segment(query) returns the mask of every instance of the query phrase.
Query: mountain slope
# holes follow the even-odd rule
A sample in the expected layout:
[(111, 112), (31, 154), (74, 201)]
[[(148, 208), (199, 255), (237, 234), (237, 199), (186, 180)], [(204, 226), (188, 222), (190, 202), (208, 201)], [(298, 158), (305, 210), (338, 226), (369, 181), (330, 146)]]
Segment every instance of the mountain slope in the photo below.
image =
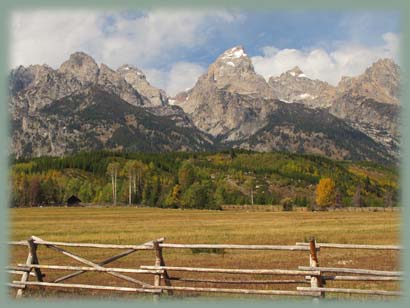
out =
[(348, 123), (353, 127), (364, 133), (382, 145), (388, 150), (390, 154), (398, 158), (399, 154), (399, 141), (400, 137), (399, 126), (399, 115), (400, 109), (399, 105), (400, 71), (399, 67), (390, 59), (381, 59), (377, 61), (362, 74), (358, 76), (349, 78), (346, 77), (341, 80), (337, 87), (338, 95), (331, 105), (329, 112)]
[(13, 150), (17, 157), (50, 155), (55, 156), (86, 150), (113, 149), (118, 150), (154, 152), (165, 151), (195, 151), (209, 149), (212, 145), (212, 141), (203, 133), (194, 128), (176, 126), (175, 122), (165, 117), (156, 116), (142, 108), (131, 105), (113, 94), (109, 93), (98, 87), (92, 86), (79, 93), (58, 100), (41, 109), (36, 114), (13, 120)]
[[(354, 102), (358, 102), (360, 111), (353, 111), (349, 108), (336, 108), (344, 96), (339, 88), (318, 80), (311, 80), (297, 67), (275, 78), (270, 78), (268, 83), (256, 74), (249, 59), (242, 47), (235, 47), (226, 51), (210, 65), (207, 72), (199, 78), (195, 86), (190, 90), (175, 97), (175, 103), (183, 108), (190, 115), (196, 127), (215, 137), (219, 143), (228, 147), (233, 145), (237, 147), (261, 151), (282, 150), (322, 154), (335, 159), (355, 159), (385, 161), (394, 161), (393, 156), (397, 157), (396, 130), (396, 115), (393, 111), (385, 113), (381, 118), (381, 109), (376, 101), (374, 105), (367, 103), (360, 107), (359, 98), (354, 98)], [(376, 136), (366, 126), (380, 129)], [(360, 126), (352, 115), (356, 113), (361, 119)], [(279, 101), (276, 97), (288, 103), (296, 103), (287, 105)], [(372, 117), (375, 112), (380, 116)], [(395, 144), (390, 145), (388, 138)]]
[(294, 68), (282, 74), (278, 77), (270, 77), (268, 82), (276, 96), (282, 100), (290, 103), (297, 102), (313, 108), (322, 108), (329, 107), (336, 96), (336, 88), (325, 82), (318, 80), (313, 80), (309, 78), (301, 71), (299, 67), (294, 67)]
[(399, 103), (400, 75), (400, 67), (390, 59), (380, 59), (374, 63), (361, 75), (354, 77), (343, 77), (338, 86), (339, 93), (348, 94), (353, 97), (365, 97), (370, 98), (377, 102), (389, 104), (398, 105)]
[(393, 157), (389, 155), (385, 148), (361, 132), (353, 128), (341, 120), (330, 114), (325, 110), (307, 108), (300, 104), (289, 104), (281, 102), (276, 102), (278, 108), (269, 116), (268, 123), (249, 138), (233, 143), (237, 147), (259, 151), (270, 151), (274, 150), (287, 151), (301, 153), (311, 153), (323, 155), (334, 159), (345, 160), (372, 160), (386, 163), (394, 161)]

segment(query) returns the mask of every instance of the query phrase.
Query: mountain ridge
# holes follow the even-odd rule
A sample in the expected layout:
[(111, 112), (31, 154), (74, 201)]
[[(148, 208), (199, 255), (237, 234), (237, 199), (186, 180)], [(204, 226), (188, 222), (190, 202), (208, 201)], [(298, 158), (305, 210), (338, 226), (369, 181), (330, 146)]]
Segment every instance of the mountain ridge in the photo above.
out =
[[(9, 107), (13, 124), (11, 152), (19, 156), (38, 156), (46, 152), (52, 155), (62, 155), (66, 152), (72, 153), (76, 151), (76, 139), (80, 148), (91, 149), (105, 147), (112, 149), (119, 145), (123, 150), (148, 149), (156, 151), (178, 150), (199, 151), (229, 147), (250, 148), (266, 151), (281, 149), (297, 152), (316, 153), (334, 158), (385, 161), (396, 161), (398, 156), (398, 139), (399, 67), (390, 60), (383, 59), (376, 62), (361, 75), (343, 79), (338, 86), (332, 86), (325, 82), (308, 78), (298, 66), (266, 81), (261, 75), (256, 73), (251, 60), (242, 46), (236, 46), (223, 52), (209, 67), (192, 88), (171, 98), (162, 90), (151, 85), (142, 71), (132, 65), (124, 64), (115, 70), (102, 63), (98, 65), (92, 57), (82, 52), (76, 52), (57, 69), (44, 65), (20, 66), (10, 72), (10, 94)], [(96, 89), (101, 92), (104, 103), (113, 106), (127, 104), (137, 109), (127, 109), (130, 114), (138, 113), (157, 124), (152, 130), (142, 125), (138, 131), (124, 115), (118, 118), (115, 108), (103, 114), (94, 108), (93, 112), (100, 115), (100, 122), (87, 122), (94, 116), (82, 117), (83, 110), (64, 106), (96, 100)], [(110, 143), (99, 143), (90, 137), (80, 147), (80, 140), (92, 132), (100, 131), (104, 128), (114, 141)], [(72, 149), (61, 143), (58, 151), (52, 137), (45, 138), (39, 133), (51, 135), (53, 130), (60, 133), (59, 139), (72, 139)], [(56, 125), (66, 127), (79, 120), (81, 129), (74, 134), (61, 131)], [(314, 109), (321, 114), (320, 119), (326, 119), (322, 127), (313, 125), (317, 131), (312, 134), (310, 121), (316, 121)], [(327, 132), (333, 126), (340, 128), (340, 133), (332, 135)], [(43, 119), (54, 118), (57, 123), (51, 124)], [(380, 89), (366, 96), (369, 89)], [(31, 150), (23, 145), (31, 142)], [(278, 121), (279, 114), (287, 121)], [(170, 144), (172, 138), (177, 138), (174, 145)], [(49, 110), (54, 110), (59, 115), (53, 115)], [(345, 136), (346, 140), (337, 140), (341, 136)], [(114, 133), (120, 127), (122, 132)], [(68, 115), (64, 120), (63, 113)]]

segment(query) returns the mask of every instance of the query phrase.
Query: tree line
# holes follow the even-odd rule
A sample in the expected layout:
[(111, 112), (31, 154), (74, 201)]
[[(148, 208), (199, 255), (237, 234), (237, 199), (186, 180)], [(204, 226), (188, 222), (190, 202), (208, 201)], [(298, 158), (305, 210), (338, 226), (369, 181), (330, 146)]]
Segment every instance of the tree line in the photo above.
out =
[[(220, 209), (222, 204), (285, 204), (293, 206), (396, 206), (398, 201), (397, 192), (397, 171), (391, 168), (348, 162), (339, 162), (316, 156), (275, 152), (269, 153), (256, 153), (232, 150), (218, 153), (124, 153), (100, 152), (80, 153), (64, 157), (42, 157), (30, 160), (14, 161), (11, 167), (11, 206), (18, 207), (48, 205), (64, 205), (68, 197), (75, 194), (85, 203), (116, 205), (137, 205), (157, 207), (180, 208)], [(382, 181), (381, 177), (391, 179)]]

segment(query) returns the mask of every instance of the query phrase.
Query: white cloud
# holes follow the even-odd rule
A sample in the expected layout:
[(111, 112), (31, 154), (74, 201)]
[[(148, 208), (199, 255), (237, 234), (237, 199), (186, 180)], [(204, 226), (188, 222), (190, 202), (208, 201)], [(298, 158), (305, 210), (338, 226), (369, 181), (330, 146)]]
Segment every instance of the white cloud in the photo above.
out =
[(59, 66), (62, 62), (66, 60), (71, 53), (78, 50), (83, 50), (91, 40), (97, 40), (101, 38), (101, 31), (98, 25), (99, 14), (84, 11), (21, 11), (13, 13), (11, 19), (10, 66), (14, 67), (19, 65), (40, 64), (46, 63), (54, 67)]
[(148, 69), (144, 70), (147, 76), (147, 80), (151, 82), (155, 86), (164, 89), (168, 95), (173, 96), (180, 92), (185, 90), (194, 86), (199, 76), (204, 73), (206, 69), (198, 64), (186, 62), (178, 62), (171, 66), (171, 70), (165, 71), (154, 69)]
[(230, 23), (241, 18), (240, 14), (223, 11), (197, 11), (181, 10), (175, 11), (153, 10), (132, 18), (120, 13), (107, 14), (101, 11), (90, 11), (66, 10), (62, 11), (44, 10), (31, 11), (17, 11), (12, 14), (11, 23), (11, 48), (10, 52), (11, 66), (45, 63), (57, 68), (72, 53), (76, 51), (83, 51), (91, 54), (98, 62), (102, 62), (114, 68), (122, 64), (129, 63), (141, 67), (152, 66), (169, 60), (184, 48), (194, 47), (206, 43), (207, 37), (200, 31), (205, 23)]
[[(143, 12), (137, 16), (126, 15), (119, 12), (112, 12), (76, 10), (19, 10), (12, 14), (11, 23), (10, 66), (37, 64), (46, 63), (56, 68), (75, 51), (84, 51), (93, 56), (97, 62), (102, 62), (115, 69), (120, 65), (128, 63), (143, 69), (152, 85), (165, 89), (170, 96), (194, 85), (198, 77), (204, 72), (205, 68), (184, 58), (184, 53), (191, 48), (198, 50), (206, 45), (212, 33), (209, 28), (222, 28), (228, 24), (244, 21), (245, 16), (237, 12), (222, 10), (215, 11), (181, 10), (175, 11), (156, 10)], [(278, 75), (298, 65), (308, 77), (320, 79), (336, 84), (343, 75), (356, 75), (360, 73), (374, 61), (383, 57), (391, 57), (398, 61), (399, 35), (392, 33), (384, 33), (382, 45), (370, 47), (362, 45), (355, 39), (348, 42), (329, 43), (334, 45), (330, 52), (318, 47), (307, 49), (279, 49), (273, 46), (265, 46), (261, 51), (263, 55), (252, 57), (256, 71), (266, 77)]]
[(392, 33), (385, 33), (383, 36), (383, 44), (371, 47), (364, 46), (360, 44), (351, 42), (340, 42), (336, 44), (333, 51), (328, 52), (321, 48), (302, 49), (279, 49), (273, 46), (265, 46), (262, 50), (262, 55), (258, 56), (252, 57), (252, 61), (257, 72), (266, 78), (279, 75), (295, 66), (299, 66), (309, 78), (324, 80), (334, 85), (338, 83), (342, 76), (354, 76), (361, 73), (374, 62), (380, 58), (392, 58), (398, 63), (399, 54), (399, 35)]

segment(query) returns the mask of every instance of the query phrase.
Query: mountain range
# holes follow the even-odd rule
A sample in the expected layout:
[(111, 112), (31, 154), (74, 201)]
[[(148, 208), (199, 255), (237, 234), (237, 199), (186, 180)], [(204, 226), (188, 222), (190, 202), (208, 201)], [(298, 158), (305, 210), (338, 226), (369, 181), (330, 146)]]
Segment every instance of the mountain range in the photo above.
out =
[(190, 89), (171, 98), (163, 91), (151, 85), (143, 72), (134, 66), (125, 64), (114, 70), (103, 64), (98, 65), (92, 57), (82, 52), (76, 52), (57, 69), (44, 65), (19, 66), (10, 72), (9, 85), (10, 96), (9, 104), (12, 126), (11, 153), (18, 158), (48, 155), (57, 156), (83, 151), (101, 149), (154, 152), (165, 151), (213, 151), (232, 147), (260, 151), (277, 150), (324, 155), (334, 159), (369, 160), (386, 163), (397, 163), (399, 155), (399, 113), (400, 67), (389, 59), (380, 59), (359, 76), (342, 78), (336, 87), (323, 81), (310, 79), (297, 67), (267, 80), (256, 73), (251, 60), (241, 46), (236, 46), (222, 53)]

